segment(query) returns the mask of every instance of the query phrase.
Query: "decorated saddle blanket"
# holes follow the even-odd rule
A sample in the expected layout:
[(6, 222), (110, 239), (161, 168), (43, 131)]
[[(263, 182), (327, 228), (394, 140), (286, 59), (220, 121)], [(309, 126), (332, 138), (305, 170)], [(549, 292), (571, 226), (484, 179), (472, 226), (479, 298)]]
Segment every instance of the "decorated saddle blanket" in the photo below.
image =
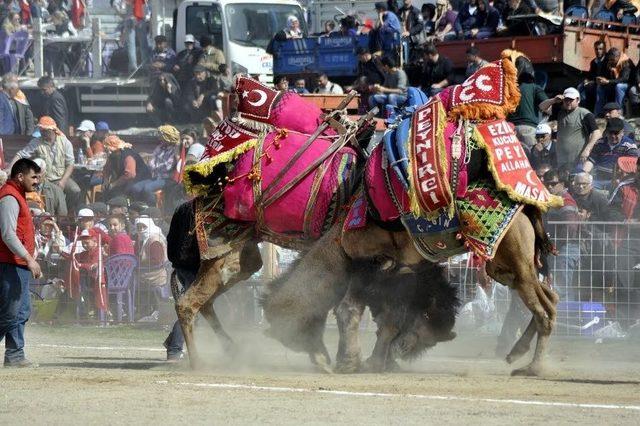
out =
[[(383, 221), (401, 220), (407, 230), (413, 235), (416, 246), (425, 257), (434, 260), (448, 257), (457, 251), (471, 250), (485, 258), (493, 258), (495, 248), (510, 225), (513, 217), (523, 204), (533, 205), (545, 211), (550, 207), (562, 205), (562, 200), (550, 194), (530, 166), (526, 154), (511, 125), (504, 118), (517, 107), (520, 97), (516, 82), (516, 69), (506, 56), (502, 59), (483, 67), (462, 84), (450, 88), (420, 105), (411, 105), (411, 115), (391, 126), (392, 130), (386, 133), (381, 144), (374, 149), (365, 169), (365, 187), (363, 196), (354, 203), (348, 214), (345, 230), (363, 226), (361, 210), (364, 203), (372, 216)], [(489, 172), (473, 176), (467, 166), (473, 156), (486, 159), (483, 165)]]
[[(184, 184), (187, 192), (196, 195), (205, 195), (210, 194), (212, 182), (207, 180), (220, 165), (233, 162), (242, 154), (255, 147), (259, 136), (278, 129), (283, 129), (304, 134), (313, 134), (322, 122), (322, 110), (314, 104), (305, 100), (294, 92), (280, 92), (248, 77), (237, 76), (232, 94), (237, 100), (237, 112), (233, 117), (223, 120), (209, 136), (209, 140), (202, 157), (198, 163), (185, 167)], [(320, 134), (326, 137), (336, 137), (336, 131), (329, 127)]]
[[(274, 202), (262, 208), (259, 202), (262, 198), (263, 192), (274, 180), (290, 159), (307, 140), (307, 135), (295, 132), (273, 131), (258, 140), (256, 146), (238, 158), (228, 176), (228, 182), (223, 190), (224, 204), (224, 215), (233, 220), (255, 222), (259, 233), (272, 242), (290, 246), (298, 240), (311, 240), (319, 238), (342, 215), (341, 211), (348, 203), (353, 191), (353, 182), (356, 154), (351, 148), (345, 147), (333, 154)], [(333, 141), (326, 139), (316, 139), (294, 165), (268, 193), (273, 194), (296, 178), (304, 169), (329, 148)]]

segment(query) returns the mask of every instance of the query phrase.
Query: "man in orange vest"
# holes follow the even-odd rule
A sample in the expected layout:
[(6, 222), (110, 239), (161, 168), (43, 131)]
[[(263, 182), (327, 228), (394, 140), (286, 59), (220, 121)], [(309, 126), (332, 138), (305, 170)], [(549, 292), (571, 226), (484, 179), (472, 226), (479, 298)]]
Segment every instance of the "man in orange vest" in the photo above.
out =
[(0, 340), (5, 339), (4, 367), (26, 367), (34, 365), (24, 357), (24, 328), (30, 314), (29, 281), (31, 276), (36, 279), (42, 276), (41, 269), (35, 258), (35, 232), (32, 217), (27, 203), (25, 193), (34, 191), (39, 182), (41, 169), (34, 161), (27, 159), (20, 159), (12, 166), (10, 178), (0, 189)]

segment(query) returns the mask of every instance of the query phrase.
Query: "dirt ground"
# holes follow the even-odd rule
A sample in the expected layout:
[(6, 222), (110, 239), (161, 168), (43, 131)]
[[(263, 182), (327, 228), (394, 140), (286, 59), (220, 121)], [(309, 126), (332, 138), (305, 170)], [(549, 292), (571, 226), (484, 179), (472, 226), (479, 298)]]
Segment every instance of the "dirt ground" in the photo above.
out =
[[(306, 356), (288, 351), (256, 330), (234, 332), (239, 348), (232, 360), (221, 352), (211, 331), (200, 328), (198, 334), (203, 353), (210, 364), (206, 371), (192, 372), (185, 363), (165, 364), (162, 344), (166, 331), (116, 326), (104, 328), (84, 326), (54, 327), (31, 325), (26, 331), (28, 355), (40, 367), (19, 370), (0, 368), (0, 424), (266, 424), (461, 424), (473, 422), (483, 424), (640, 424), (640, 344), (627, 342), (605, 342), (597, 345), (593, 340), (554, 339), (549, 360), (550, 372), (543, 378), (513, 378), (509, 376), (511, 367), (493, 356), (494, 337), (462, 336), (429, 352), (417, 362), (403, 365), (404, 372), (389, 374), (326, 375), (314, 370)], [(336, 332), (329, 329), (326, 338), (330, 351), (336, 352)], [(374, 335), (370, 331), (364, 335), (364, 348), (370, 350)]]

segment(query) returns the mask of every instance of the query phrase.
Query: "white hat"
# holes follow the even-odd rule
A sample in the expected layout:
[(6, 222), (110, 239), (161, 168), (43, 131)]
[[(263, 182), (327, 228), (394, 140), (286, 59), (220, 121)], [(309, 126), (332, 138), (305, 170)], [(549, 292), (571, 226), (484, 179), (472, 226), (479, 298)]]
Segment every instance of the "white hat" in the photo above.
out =
[(193, 35), (192, 34), (188, 34), (185, 36), (184, 43), (195, 43), (195, 39)]
[(536, 127), (535, 134), (537, 135), (541, 135), (552, 134), (552, 131), (550, 127), (547, 123), (541, 123)]
[(200, 160), (205, 150), (205, 146), (199, 143), (195, 143), (187, 150), (187, 155), (190, 155), (194, 157), (198, 160)]
[(566, 98), (573, 99), (579, 99), (580, 97), (578, 90), (572, 87), (570, 87), (564, 90), (563, 96)]
[(93, 211), (92, 210), (87, 208), (82, 208), (84, 209), (80, 209), (77, 216), (79, 218), (92, 218), (95, 216)]
[(78, 127), (77, 130), (82, 131), (97, 131), (93, 122), (89, 120), (83, 120)]

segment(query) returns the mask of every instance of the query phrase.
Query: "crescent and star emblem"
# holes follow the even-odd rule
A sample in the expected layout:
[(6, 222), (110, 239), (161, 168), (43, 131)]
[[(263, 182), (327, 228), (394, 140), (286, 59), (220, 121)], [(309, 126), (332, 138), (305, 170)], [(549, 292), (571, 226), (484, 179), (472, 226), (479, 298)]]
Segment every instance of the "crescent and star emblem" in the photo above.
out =
[(535, 170), (531, 169), (526, 173), (526, 179), (530, 185), (536, 187), (537, 185), (537, 183), (532, 179), (531, 174), (535, 172), (533, 171)]
[[(265, 104), (267, 100), (267, 95), (265, 91), (257, 89), (255, 89), (250, 91), (244, 91), (242, 95), (243, 98), (247, 98), (247, 103), (255, 107), (259, 107)], [(254, 101), (249, 100), (249, 96), (253, 93), (254, 93), (258, 94), (259, 98), (258, 100)]]

